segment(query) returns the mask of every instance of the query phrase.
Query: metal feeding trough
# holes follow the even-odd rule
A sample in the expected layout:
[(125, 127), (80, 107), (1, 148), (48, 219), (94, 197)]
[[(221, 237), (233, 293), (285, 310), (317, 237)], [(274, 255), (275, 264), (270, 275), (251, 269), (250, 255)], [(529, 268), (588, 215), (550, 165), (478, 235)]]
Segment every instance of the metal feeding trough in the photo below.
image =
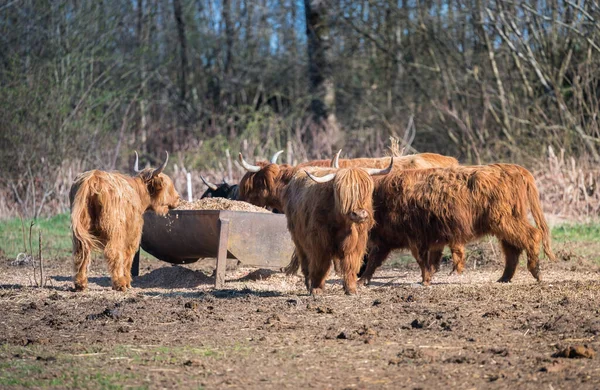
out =
[[(286, 218), (283, 214), (262, 213), (222, 210), (170, 210), (166, 217), (159, 216), (152, 212), (145, 212), (141, 248), (161, 260), (175, 264), (185, 264), (195, 262), (202, 258), (217, 258), (215, 288), (222, 288), (225, 280), (226, 258), (236, 259), (245, 265), (270, 268), (282, 267), (288, 264), (294, 249), (294, 246), (287, 228)], [(139, 251), (132, 266), (132, 275), (139, 275)]]

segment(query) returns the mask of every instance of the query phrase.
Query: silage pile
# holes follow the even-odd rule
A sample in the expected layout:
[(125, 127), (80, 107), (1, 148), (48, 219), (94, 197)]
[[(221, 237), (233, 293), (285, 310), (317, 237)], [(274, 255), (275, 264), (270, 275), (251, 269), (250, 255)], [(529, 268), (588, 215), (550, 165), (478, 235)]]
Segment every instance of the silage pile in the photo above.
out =
[(221, 210), (240, 211), (264, 213), (271, 213), (268, 210), (258, 207), (246, 202), (227, 199), (225, 198), (206, 198), (202, 199), (189, 202), (182, 199), (179, 206), (175, 210)]

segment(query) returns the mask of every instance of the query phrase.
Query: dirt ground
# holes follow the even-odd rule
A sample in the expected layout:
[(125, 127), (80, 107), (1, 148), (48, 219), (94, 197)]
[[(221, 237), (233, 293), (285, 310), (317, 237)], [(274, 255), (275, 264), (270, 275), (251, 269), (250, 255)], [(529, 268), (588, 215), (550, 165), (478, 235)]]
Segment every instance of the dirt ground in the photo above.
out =
[(448, 276), (449, 266), (445, 263), (430, 287), (421, 287), (415, 262), (388, 267), (377, 273), (372, 286), (360, 290), (357, 296), (344, 296), (338, 277), (332, 274), (325, 295), (314, 298), (306, 294), (301, 278), (271, 271), (242, 268), (228, 271), (227, 290), (213, 291), (210, 267), (202, 263), (181, 267), (142, 258), (142, 275), (133, 281), (134, 288), (126, 293), (113, 292), (101, 260), (93, 261), (89, 292), (72, 293), (70, 258), (46, 263), (49, 288), (32, 288), (32, 272), (29, 266), (13, 266), (3, 259), (0, 271), (0, 388), (261, 388), (406, 388), (410, 389), (461, 388), (518, 388), (533, 389), (600, 388), (600, 357), (565, 358), (553, 356), (568, 347), (578, 347), (581, 354), (600, 352), (600, 272), (597, 266), (567, 257), (555, 264), (542, 259), (542, 282), (537, 284), (522, 264), (512, 284), (495, 284), (503, 269), (498, 262), (475, 264), (472, 257), (465, 274)]

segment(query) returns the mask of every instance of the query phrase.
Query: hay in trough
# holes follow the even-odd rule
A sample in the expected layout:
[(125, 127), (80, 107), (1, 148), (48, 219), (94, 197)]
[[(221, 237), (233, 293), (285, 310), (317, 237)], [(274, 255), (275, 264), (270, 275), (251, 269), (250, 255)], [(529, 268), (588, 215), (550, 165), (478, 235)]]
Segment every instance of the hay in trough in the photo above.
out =
[(180, 206), (175, 209), (178, 210), (223, 210), (240, 211), (264, 213), (271, 213), (268, 210), (258, 207), (246, 202), (227, 199), (225, 198), (205, 198), (191, 202), (181, 200)]

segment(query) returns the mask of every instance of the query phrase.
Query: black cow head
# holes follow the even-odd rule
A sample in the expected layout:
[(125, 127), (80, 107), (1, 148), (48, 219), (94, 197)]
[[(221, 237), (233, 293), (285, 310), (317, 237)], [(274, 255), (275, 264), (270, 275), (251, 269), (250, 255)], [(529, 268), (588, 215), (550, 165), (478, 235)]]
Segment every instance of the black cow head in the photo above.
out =
[(201, 179), (208, 188), (203, 194), (200, 198), (215, 197), (219, 197), (234, 200), (238, 200), (239, 190), (237, 184), (231, 185), (224, 180), (222, 184), (216, 185), (208, 181), (201, 176), (200, 177)]

